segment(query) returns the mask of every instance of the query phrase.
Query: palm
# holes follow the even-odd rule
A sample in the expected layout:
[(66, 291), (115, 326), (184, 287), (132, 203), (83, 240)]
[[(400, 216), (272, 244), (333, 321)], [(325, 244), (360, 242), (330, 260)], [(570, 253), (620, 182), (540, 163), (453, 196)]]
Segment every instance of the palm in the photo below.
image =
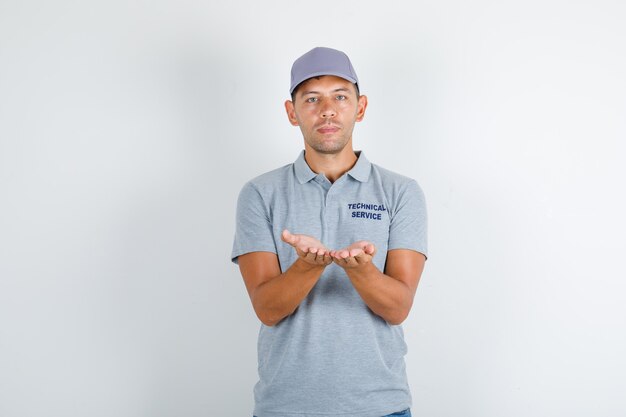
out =
[(365, 241), (358, 241), (353, 243), (345, 248), (338, 250), (332, 252), (332, 256), (336, 258), (340, 258), (355, 257), (363, 254), (371, 256), (375, 255), (375, 246), (371, 242)]
[(309, 263), (315, 265), (327, 265), (332, 262), (332, 258), (330, 255), (330, 250), (325, 247), (318, 239), (304, 234), (293, 234), (287, 230), (284, 230), (281, 236), (283, 241), (294, 247), (299, 257)]

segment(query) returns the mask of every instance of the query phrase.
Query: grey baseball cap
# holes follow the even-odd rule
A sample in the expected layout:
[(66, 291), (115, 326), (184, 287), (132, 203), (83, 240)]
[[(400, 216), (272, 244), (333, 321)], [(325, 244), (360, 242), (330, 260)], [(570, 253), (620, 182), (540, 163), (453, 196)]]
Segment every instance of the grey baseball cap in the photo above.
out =
[(353, 83), (358, 85), (358, 78), (348, 56), (343, 52), (334, 49), (323, 47), (316, 47), (300, 57), (293, 63), (291, 71), (291, 78), (290, 95), (299, 84), (308, 79), (313, 77), (325, 75), (331, 75), (343, 78)]

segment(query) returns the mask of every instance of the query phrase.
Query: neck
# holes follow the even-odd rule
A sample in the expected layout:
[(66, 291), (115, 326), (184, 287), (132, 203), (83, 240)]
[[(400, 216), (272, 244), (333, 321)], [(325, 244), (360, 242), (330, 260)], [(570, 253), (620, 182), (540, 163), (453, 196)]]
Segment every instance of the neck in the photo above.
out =
[(337, 154), (325, 154), (317, 152), (308, 146), (305, 146), (305, 160), (313, 172), (318, 173), (323, 172), (327, 179), (332, 183), (333, 183), (354, 166), (358, 159), (351, 146), (347, 146)]

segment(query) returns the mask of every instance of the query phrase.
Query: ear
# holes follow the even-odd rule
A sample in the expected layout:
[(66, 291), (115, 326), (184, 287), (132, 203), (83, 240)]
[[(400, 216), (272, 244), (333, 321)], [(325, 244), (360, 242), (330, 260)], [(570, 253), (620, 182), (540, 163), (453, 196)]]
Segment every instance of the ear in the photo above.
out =
[(367, 96), (363, 95), (361, 95), (358, 100), (357, 107), (357, 114), (356, 121), (359, 122), (363, 120), (367, 106), (368, 103)]
[(284, 104), (289, 121), (293, 126), (297, 126), (299, 125), (298, 121), (296, 117), (294, 104), (291, 100), (287, 100)]

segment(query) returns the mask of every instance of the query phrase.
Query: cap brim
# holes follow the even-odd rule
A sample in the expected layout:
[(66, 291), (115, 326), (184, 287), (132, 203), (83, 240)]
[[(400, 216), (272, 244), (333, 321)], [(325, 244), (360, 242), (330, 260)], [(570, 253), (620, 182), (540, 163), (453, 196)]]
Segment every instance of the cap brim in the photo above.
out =
[(354, 84), (357, 84), (357, 80), (345, 74), (336, 72), (327, 71), (314, 72), (316, 73), (307, 74), (307, 76), (299, 80), (292, 85), (290, 89), (290, 95), (293, 91), (298, 85), (307, 80), (315, 77), (327, 75), (336, 76), (344, 79)]

